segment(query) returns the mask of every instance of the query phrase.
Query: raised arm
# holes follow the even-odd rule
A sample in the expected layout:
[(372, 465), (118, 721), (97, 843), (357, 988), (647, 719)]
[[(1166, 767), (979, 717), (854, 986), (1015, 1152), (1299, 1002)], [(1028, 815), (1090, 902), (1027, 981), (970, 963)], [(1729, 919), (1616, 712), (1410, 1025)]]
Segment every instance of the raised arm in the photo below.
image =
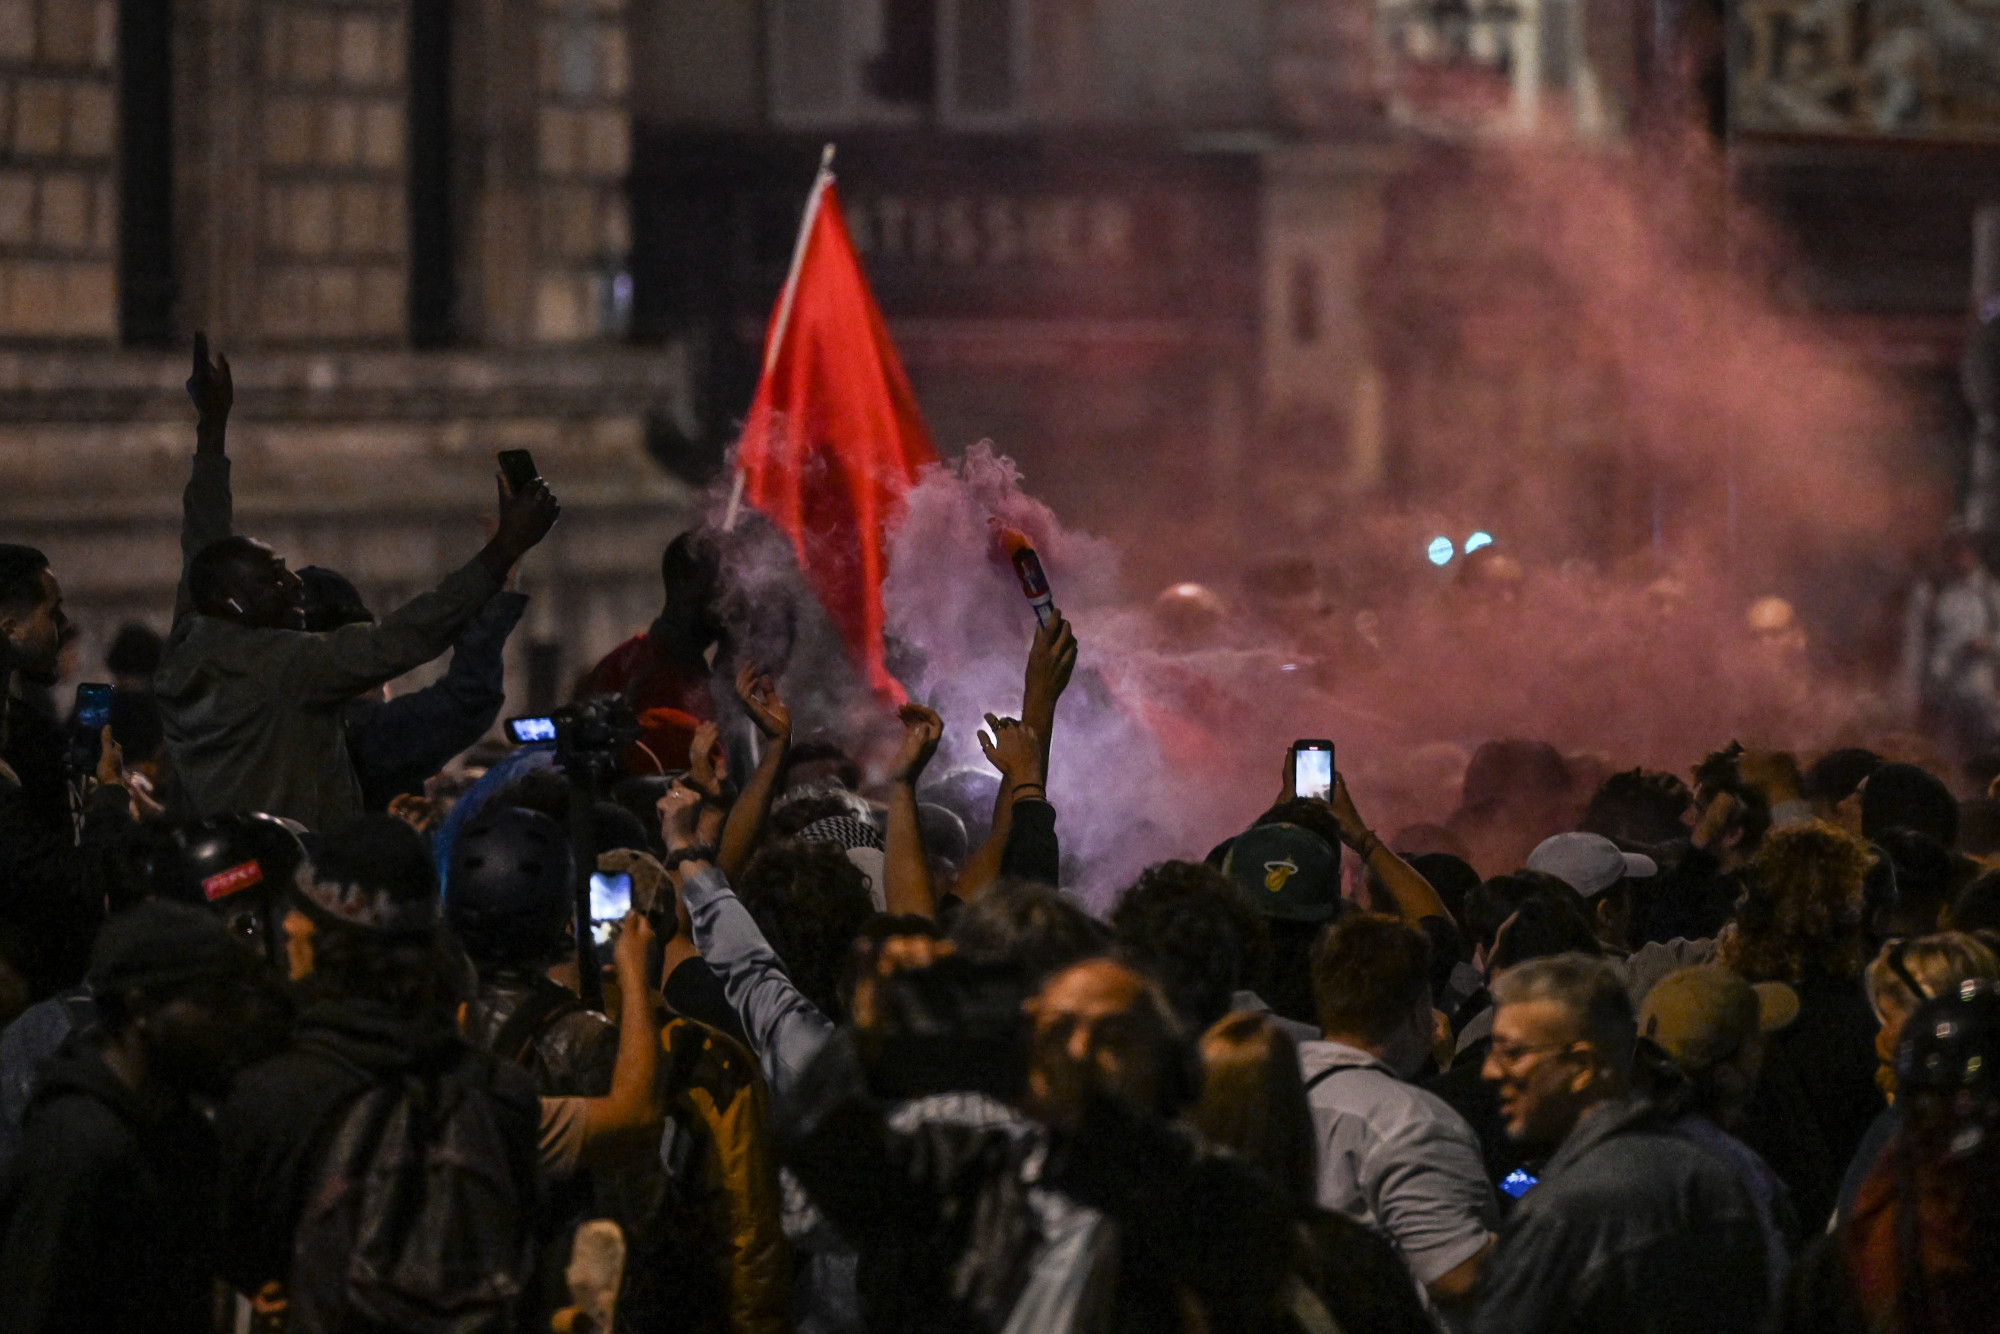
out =
[(1021, 721), (1031, 729), (1039, 740), (1042, 781), (1049, 771), (1056, 705), (1069, 684), (1077, 661), (1078, 645), (1072, 627), (1057, 609), (1053, 609), (1049, 624), (1038, 629), (1031, 646), (1025, 674), (1023, 707)]
[(440, 656), (501, 587), (514, 563), (543, 539), (560, 513), (560, 507), (540, 478), (516, 494), (500, 479), (499, 522), (494, 536), (475, 558), (434, 588), (383, 618), (379, 623), (349, 625), (325, 635), (296, 635), (290, 640), (287, 682), (294, 696), (305, 701), (332, 706)]
[[(996, 799), (990, 836), (969, 855), (961, 870), (955, 893), (968, 903), (986, 891), (1001, 873), (1014, 823), (1015, 786), (1031, 789), (1028, 796), (1046, 799), (1045, 783), (1050, 760), (1056, 705), (1069, 683), (1077, 661), (1078, 646), (1072, 627), (1057, 609), (1047, 625), (1039, 628), (1032, 642), (1025, 670), (1023, 712), (1019, 723), (1007, 719), (1008, 727), (1017, 727), (1035, 743), (1032, 759), (1008, 749), (1009, 762), (1017, 765), (1012, 777), (993, 749), (987, 749), (988, 759), (1002, 769), (1002, 784)], [(1000, 722), (988, 714), (998, 742)]]
[(1329, 805), (1340, 826), (1343, 841), (1361, 856), (1367, 869), (1373, 873), (1395, 901), (1399, 917), (1409, 925), (1416, 926), (1427, 916), (1453, 921), (1449, 910), (1430, 883), (1367, 827), (1354, 805), (1342, 777), (1336, 773)]
[(937, 748), (944, 728), (939, 714), (921, 705), (905, 704), (898, 714), (906, 729), (905, 738), (892, 764), (892, 787), (887, 806), (887, 830), (885, 842), (885, 902), (889, 913), (931, 917), (937, 908), (917, 812), (916, 785)]
[(233, 508), (229, 462), (225, 450), (227, 420), (233, 404), (233, 384), (228, 360), (219, 353), (211, 364), (206, 334), (196, 333), (193, 345), (193, 370), (185, 386), (197, 410), (196, 448), (189, 482), (183, 493), (182, 577), (176, 593), (175, 621), (195, 610), (186, 579), (186, 569), (199, 550), (233, 533)]
[(992, 828), (986, 840), (967, 859), (961, 870), (956, 893), (967, 904), (982, 895), (1000, 876), (1009, 858), (1018, 801), (1047, 800), (1042, 775), (1042, 746), (1033, 728), (1025, 723), (988, 714), (986, 720), (992, 732), (990, 737), (983, 731), (978, 737), (986, 758), (1001, 772), (1001, 783), (996, 796)]
[(350, 735), (350, 751), (365, 791), (388, 795), (417, 790), (455, 756), (478, 742), (493, 725), (505, 701), (503, 648), (527, 605), (526, 595), (504, 591), (496, 593), (458, 636), (446, 674), (428, 687), (392, 698), (371, 713), (362, 729)]
[(739, 669), (734, 686), (739, 699), (763, 738), (764, 750), (759, 762), (729, 812), (720, 837), (718, 863), (725, 877), (740, 877), (754, 850), (773, 801), (778, 777), (788, 753), (791, 734), (789, 711), (771, 679), (749, 663)]
[(834, 1030), (833, 1023), (796, 988), (754, 920), (717, 869), (695, 860), (683, 863), (678, 884), (697, 949), (722, 982), (725, 994), (737, 1013), (776, 1103), (781, 1104), (795, 1089), (809, 1064)]
[(645, 975), (646, 957), (654, 935), (644, 915), (632, 911), (626, 915), (615, 949), (614, 965), (620, 992), (619, 1040), (611, 1090), (605, 1097), (587, 1099), (583, 1106), (582, 1153), (586, 1165), (617, 1159), (645, 1137), (655, 1134), (662, 1114), (656, 1098), (656, 1077), (660, 1048), (659, 1029)]

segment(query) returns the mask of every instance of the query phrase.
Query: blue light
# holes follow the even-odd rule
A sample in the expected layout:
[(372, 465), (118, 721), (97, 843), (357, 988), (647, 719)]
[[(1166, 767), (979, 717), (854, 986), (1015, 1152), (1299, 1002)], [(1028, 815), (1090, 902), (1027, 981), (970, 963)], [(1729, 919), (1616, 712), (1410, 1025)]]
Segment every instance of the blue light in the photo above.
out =
[(1491, 534), (1482, 530), (1474, 533), (1465, 540), (1463, 550), (1468, 554), (1481, 548), (1492, 545), (1494, 540)]
[(1430, 541), (1427, 550), (1427, 556), (1432, 564), (1441, 567), (1449, 563), (1455, 554), (1454, 544), (1447, 537), (1439, 536)]

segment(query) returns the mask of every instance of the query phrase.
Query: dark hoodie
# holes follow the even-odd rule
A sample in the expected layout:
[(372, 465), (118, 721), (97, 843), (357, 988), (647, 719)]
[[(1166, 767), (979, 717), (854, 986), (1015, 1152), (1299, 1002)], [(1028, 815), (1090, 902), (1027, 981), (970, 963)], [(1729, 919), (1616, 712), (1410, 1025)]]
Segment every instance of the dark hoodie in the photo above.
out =
[(419, 1021), (382, 1002), (343, 998), (311, 1005), (301, 1014), (292, 1049), (244, 1071), (216, 1118), (223, 1156), (223, 1213), (221, 1273), (242, 1292), (254, 1294), (267, 1282), (286, 1283), (291, 1268), (293, 1239), (307, 1199), (317, 1183), (323, 1157), (351, 1104), (366, 1090), (385, 1080), (441, 1077), (468, 1060), (486, 1065), (503, 1131), (525, 1156), (515, 1167), (518, 1179), (533, 1179), (540, 1105), (526, 1074), (466, 1045), (450, 1027)]
[(5, 1192), (6, 1236), (0, 1255), (0, 1318), (10, 1331), (140, 1331), (207, 1334), (212, 1318), (218, 1158), (215, 1136), (206, 1119), (178, 1095), (136, 1092), (115, 1076), (91, 1045), (74, 1040), (47, 1066), (27, 1117), (23, 1152)]

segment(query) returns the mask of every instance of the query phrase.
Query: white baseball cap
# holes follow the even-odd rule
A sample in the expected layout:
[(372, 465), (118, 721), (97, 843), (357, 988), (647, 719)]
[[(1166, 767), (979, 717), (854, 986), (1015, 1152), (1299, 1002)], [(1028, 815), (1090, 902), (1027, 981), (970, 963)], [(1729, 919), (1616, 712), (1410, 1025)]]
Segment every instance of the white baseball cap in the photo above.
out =
[(1527, 860), (1527, 869), (1552, 875), (1568, 884), (1586, 898), (1595, 897), (1623, 878), (1650, 878), (1658, 875), (1658, 866), (1651, 858), (1641, 854), (1623, 852), (1608, 838), (1595, 834), (1575, 832), (1554, 835), (1537, 846)]

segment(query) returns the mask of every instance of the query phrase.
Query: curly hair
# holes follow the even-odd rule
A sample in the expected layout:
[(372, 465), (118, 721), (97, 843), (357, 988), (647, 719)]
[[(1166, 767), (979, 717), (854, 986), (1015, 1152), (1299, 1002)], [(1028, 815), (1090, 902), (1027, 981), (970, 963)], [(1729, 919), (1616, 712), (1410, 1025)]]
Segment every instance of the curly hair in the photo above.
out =
[(1149, 867), (1121, 897), (1110, 919), (1118, 952), (1140, 970), (1153, 976), (1188, 1022), (1204, 1028), (1229, 1012), (1235, 991), (1252, 986), (1268, 954), (1268, 931), (1230, 879), (1211, 867), (1183, 861), (1168, 861)]
[(1755, 850), (1771, 827), (1769, 801), (1763, 791), (1742, 777), (1739, 761), (1746, 749), (1740, 742), (1732, 741), (1728, 746), (1705, 757), (1693, 770), (1696, 803), (1705, 804), (1720, 795), (1730, 795), (1738, 803), (1738, 810), (1731, 823), (1742, 833), (1742, 845), (1745, 850)]
[(961, 955), (976, 963), (1010, 965), (1020, 969), (1030, 984), (1038, 987), (1051, 975), (1102, 952), (1109, 936), (1101, 924), (1061, 892), (1049, 886), (1004, 879), (960, 911), (950, 934)]
[(358, 999), (378, 1002), (433, 1029), (452, 1029), (459, 1005), (477, 991), (477, 975), (449, 932), (441, 928), (422, 937), (384, 938), (358, 929), (327, 923), (316, 925), (313, 935), (313, 968), (299, 986), (299, 996), (306, 1003)]
[(1770, 831), (1752, 861), (1756, 878), (1735, 920), (1725, 927), (1717, 943), (1717, 960), (1752, 981), (1798, 982), (1806, 972), (1816, 972), (1840, 978), (1859, 978), (1864, 958), (1864, 884), (1873, 856), (1866, 842), (1829, 823), (1813, 821)]
[(836, 846), (785, 841), (760, 849), (742, 876), (736, 892), (784, 966), (788, 978), (808, 1000), (836, 1023), (842, 1018), (838, 986), (853, 942), (874, 911), (865, 876)]
[(1608, 776), (1590, 799), (1578, 827), (1581, 831), (1599, 834), (1612, 839), (1648, 845), (1663, 844), (1686, 836), (1683, 816), (1694, 801), (1687, 784), (1673, 773), (1636, 768)]

